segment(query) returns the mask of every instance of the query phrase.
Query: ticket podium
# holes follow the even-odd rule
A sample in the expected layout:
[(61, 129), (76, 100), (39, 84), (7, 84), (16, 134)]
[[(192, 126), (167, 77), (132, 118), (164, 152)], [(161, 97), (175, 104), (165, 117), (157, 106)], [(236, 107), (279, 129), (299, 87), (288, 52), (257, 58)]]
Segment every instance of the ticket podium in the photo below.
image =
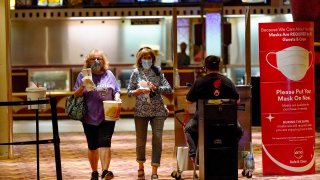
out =
[(237, 106), (235, 101), (233, 100), (226, 102), (219, 100), (198, 100), (199, 120), (199, 179), (202, 180), (206, 179), (209, 180), (229, 180), (238, 179), (238, 151), (237, 128)]

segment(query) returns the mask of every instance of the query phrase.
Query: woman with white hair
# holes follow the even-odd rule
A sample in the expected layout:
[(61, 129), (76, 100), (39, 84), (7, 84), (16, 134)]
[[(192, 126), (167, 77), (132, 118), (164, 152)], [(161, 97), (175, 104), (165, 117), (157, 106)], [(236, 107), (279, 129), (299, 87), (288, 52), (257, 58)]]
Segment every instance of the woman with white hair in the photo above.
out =
[[(101, 162), (102, 172), (101, 179), (112, 179), (114, 176), (112, 172), (108, 170), (111, 159), (111, 141), (115, 126), (115, 121), (105, 121), (103, 102), (105, 100), (110, 100), (121, 101), (120, 96), (120, 88), (115, 77), (109, 69), (109, 61), (101, 50), (94, 49), (85, 57), (83, 69), (90, 68), (92, 73), (92, 81), (84, 83), (82, 82), (88, 81), (88, 78), (83, 78), (86, 76), (81, 72), (79, 73), (73, 89), (75, 90), (74, 94), (76, 97), (83, 96), (86, 107), (86, 113), (82, 122), (88, 146), (88, 158), (92, 169), (91, 180), (99, 180), (98, 165), (99, 158)], [(89, 84), (91, 88), (87, 88)]]

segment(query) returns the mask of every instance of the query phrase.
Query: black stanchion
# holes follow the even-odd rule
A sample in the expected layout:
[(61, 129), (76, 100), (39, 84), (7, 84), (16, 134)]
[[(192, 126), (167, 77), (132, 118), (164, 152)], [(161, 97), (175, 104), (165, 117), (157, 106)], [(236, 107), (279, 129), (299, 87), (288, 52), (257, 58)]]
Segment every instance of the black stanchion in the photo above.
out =
[(37, 141), (36, 145), (36, 149), (37, 161), (37, 179), (40, 179), (40, 162), (39, 158), (40, 160), (39, 151), (39, 142), (38, 144), (39, 140), (39, 109), (37, 109), (35, 110), (36, 118), (36, 143)]
[(1, 145), (27, 145), (36, 144), (37, 167), (37, 179), (39, 180), (40, 178), (40, 155), (39, 151), (40, 147), (39, 146), (40, 144), (44, 144), (53, 143), (54, 145), (55, 158), (56, 170), (56, 175), (58, 180), (62, 179), (61, 161), (60, 152), (60, 141), (58, 128), (57, 111), (56, 106), (57, 102), (56, 97), (50, 97), (50, 100), (46, 100), (24, 101), (2, 102), (0, 102), (0, 106), (11, 106), (32, 105), (36, 105), (45, 104), (49, 104), (50, 102), (51, 108), (52, 123), (53, 131), (53, 139), (41, 140), (39, 138), (39, 108), (35, 109), (36, 131), (36, 141), (11, 142), (1, 143), (0, 144)]
[(58, 180), (61, 180), (62, 178), (61, 164), (60, 151), (60, 141), (58, 127), (57, 112), (56, 107), (57, 101), (56, 103), (56, 98), (52, 98), (54, 99), (50, 99), (51, 108), (52, 124), (53, 132), (53, 136), (54, 142), (53, 140), (54, 146), (55, 157), (56, 171), (56, 175)]

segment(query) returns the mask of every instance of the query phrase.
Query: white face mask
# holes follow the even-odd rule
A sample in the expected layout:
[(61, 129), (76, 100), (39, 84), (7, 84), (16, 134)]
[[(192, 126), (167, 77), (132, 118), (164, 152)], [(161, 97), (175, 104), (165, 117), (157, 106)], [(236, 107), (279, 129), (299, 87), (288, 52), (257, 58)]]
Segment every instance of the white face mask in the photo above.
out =
[[(310, 53), (312, 58), (312, 52), (298, 46), (292, 46), (277, 52), (269, 52), (266, 56), (266, 60), (269, 65), (278, 70), (285, 76), (289, 79), (294, 81), (298, 81), (302, 79), (305, 75), (307, 71), (310, 67), (312, 64), (312, 59), (310, 63), (309, 62), (309, 55)], [(276, 55), (276, 66), (272, 65), (269, 61), (268, 57), (271, 53)]]
[(152, 65), (152, 60), (150, 59), (142, 59), (141, 62), (142, 60), (142, 65), (144, 69), (150, 69)]

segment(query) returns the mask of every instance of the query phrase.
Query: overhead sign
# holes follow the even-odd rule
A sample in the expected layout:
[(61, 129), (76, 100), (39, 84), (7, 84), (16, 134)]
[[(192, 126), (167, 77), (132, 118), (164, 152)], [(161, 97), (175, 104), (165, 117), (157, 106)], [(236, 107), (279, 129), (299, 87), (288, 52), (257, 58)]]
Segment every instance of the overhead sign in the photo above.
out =
[(145, 19), (131, 19), (131, 25), (158, 25), (160, 20), (155, 18), (149, 18)]
[(281, 23), (259, 23), (259, 45), (260, 67), (261, 111), (262, 152), (263, 175), (294, 175), (315, 173), (315, 116), (314, 83), (314, 46), (313, 42), (314, 38), (313, 26), (313, 22), (285, 22)]

